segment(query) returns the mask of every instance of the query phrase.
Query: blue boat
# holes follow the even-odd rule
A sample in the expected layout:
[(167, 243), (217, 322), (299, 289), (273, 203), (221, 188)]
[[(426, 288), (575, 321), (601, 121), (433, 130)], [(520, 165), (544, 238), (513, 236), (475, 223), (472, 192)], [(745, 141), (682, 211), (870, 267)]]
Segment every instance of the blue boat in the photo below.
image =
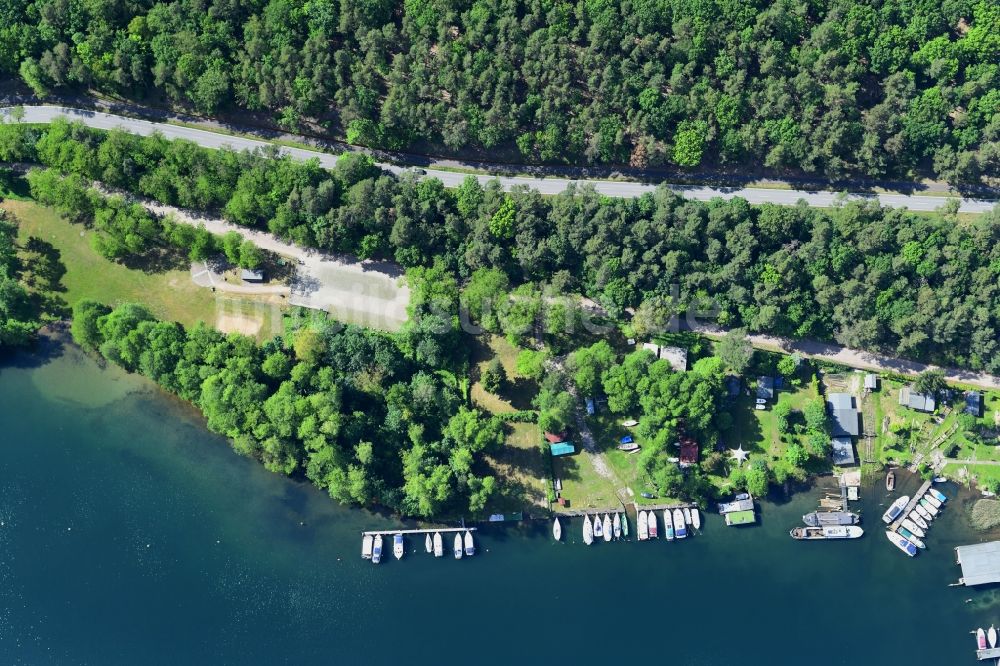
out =
[(626, 444), (633, 443), (634, 441), (633, 437), (629, 435), (627, 435), (620, 438), (620, 443), (622, 444)]
[(928, 492), (939, 501), (943, 503), (947, 501), (947, 496), (942, 493), (934, 488), (929, 488)]
[(687, 537), (686, 522), (681, 509), (675, 509), (673, 513), (673, 520), (676, 539), (683, 539)]

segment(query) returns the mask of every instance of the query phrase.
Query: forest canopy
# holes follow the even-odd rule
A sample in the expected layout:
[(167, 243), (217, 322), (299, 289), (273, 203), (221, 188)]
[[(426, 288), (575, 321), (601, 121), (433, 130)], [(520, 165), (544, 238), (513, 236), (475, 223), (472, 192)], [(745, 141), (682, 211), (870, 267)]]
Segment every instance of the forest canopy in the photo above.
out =
[(745, 168), (839, 176), (898, 177), (929, 173), (954, 183), (975, 182), (1000, 168), (1000, 5), (990, 0), (815, 0), (564, 0), (247, 0), (7, 1), (0, 2), (0, 73), (18, 77), (38, 94), (93, 89), (142, 101), (164, 102), (207, 114), (245, 110), (263, 113), (285, 128), (323, 127), (353, 143), (397, 149), (415, 147), (451, 153), (487, 152), (517, 161)]

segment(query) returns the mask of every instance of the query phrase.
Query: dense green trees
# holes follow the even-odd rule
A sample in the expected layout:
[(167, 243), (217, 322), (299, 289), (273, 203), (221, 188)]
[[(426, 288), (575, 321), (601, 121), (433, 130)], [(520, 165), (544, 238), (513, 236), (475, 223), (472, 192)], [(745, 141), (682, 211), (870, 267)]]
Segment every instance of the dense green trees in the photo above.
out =
[(0, 208), (0, 348), (26, 345), (33, 340), (40, 323), (41, 314), (37, 304), (22, 279), (22, 266), (17, 253), (17, 227), (13, 217)]
[[(916, 168), (955, 181), (973, 181), (998, 168), (1000, 128), (1000, 10), (989, 0), (859, 2), (855, 0), (748, 2), (541, 0), (408, 0), (404, 2), (339, 0), (171, 0), (117, 4), (39, 0), (7, 4), (0, 25), (0, 71), (19, 77), (39, 94), (90, 87), (139, 99), (164, 99), (209, 114), (225, 109), (267, 112), (280, 125), (294, 129), (313, 119), (357, 143), (397, 148), (428, 141), (438, 150), (503, 149), (523, 160), (679, 165), (757, 165), (827, 174), (899, 175)], [(509, 204), (496, 219), (498, 230), (508, 217)]]
[[(587, 312), (552, 295), (578, 292), (590, 297), (615, 318), (626, 318), (626, 310), (637, 307), (637, 328), (651, 332), (687, 307), (714, 299), (719, 325), (798, 338), (811, 337), (912, 358), (1000, 373), (1000, 211), (965, 222), (949, 211), (925, 216), (856, 201), (828, 210), (768, 205), (753, 207), (741, 199), (703, 203), (685, 200), (663, 188), (637, 199), (608, 199), (587, 188), (574, 188), (548, 199), (524, 187), (505, 193), (494, 180), (482, 186), (472, 177), (454, 192), (444, 189), (438, 181), (389, 176), (358, 155), (342, 157), (333, 171), (268, 155), (204, 150), (186, 142), (95, 131), (57, 122), (44, 131), (20, 125), (0, 125), (0, 153), (15, 161), (37, 161), (72, 174), (110, 182), (165, 203), (222, 213), (234, 222), (260, 227), (300, 243), (370, 257), (384, 257), (438, 278), (432, 302), (419, 302), (407, 339), (426, 359), (446, 355), (455, 342), (432, 334), (435, 328), (457, 331), (461, 301), (471, 321), (520, 345), (538, 336), (557, 353), (569, 351), (565, 343), (588, 322)], [(137, 216), (124, 209), (104, 225), (123, 247), (148, 242)], [(196, 255), (211, 243), (191, 227), (175, 225), (169, 240)], [(513, 205), (512, 231), (496, 235), (495, 214)], [(65, 211), (85, 210), (88, 203), (75, 186), (68, 189)], [(112, 157), (126, 144), (130, 160)]]
[(355, 327), (301, 327), (290, 340), (278, 336), (262, 346), (239, 334), (224, 335), (201, 324), (188, 330), (175, 323), (157, 321), (143, 305), (125, 304), (113, 309), (85, 299), (75, 306), (72, 330), (75, 341), (131, 371), (142, 373), (166, 389), (200, 406), (211, 429), (232, 439), (235, 450), (259, 460), (270, 470), (287, 475), (304, 475), (340, 502), (368, 504), (377, 502), (409, 515), (428, 517), (449, 511), (482, 510), (495, 488), (495, 479), (483, 471), (482, 454), (496, 452), (504, 443), (504, 424), (475, 409), (464, 408), (458, 394), (429, 366), (405, 353), (395, 337)]

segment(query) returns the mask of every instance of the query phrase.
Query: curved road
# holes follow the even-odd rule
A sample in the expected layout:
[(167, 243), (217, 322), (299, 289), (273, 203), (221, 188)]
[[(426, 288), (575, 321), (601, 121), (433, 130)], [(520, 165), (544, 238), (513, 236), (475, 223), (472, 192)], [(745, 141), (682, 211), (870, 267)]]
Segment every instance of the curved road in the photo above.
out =
[[(32, 105), (19, 107), (23, 110), (22, 122), (45, 124), (60, 116), (80, 121), (89, 126), (100, 129), (121, 128), (138, 135), (148, 135), (157, 131), (169, 139), (184, 138), (207, 148), (231, 147), (237, 149), (254, 149), (274, 145), (266, 141), (166, 123), (160, 123), (101, 112), (60, 106)], [(676, 185), (667, 183), (670, 189), (687, 198), (698, 200), (741, 197), (753, 204), (768, 203), (794, 205), (801, 200), (813, 207), (831, 207), (846, 195), (840, 192), (746, 187), (723, 187)], [(526, 185), (546, 195), (558, 194), (572, 184), (590, 184), (601, 194), (612, 197), (636, 197), (653, 190), (658, 186), (652, 183), (564, 178), (473, 174), (482, 182), (497, 178), (506, 190), (518, 185)], [(933, 195), (916, 195), (893, 193), (848, 193), (847, 198), (877, 200), (883, 206), (908, 208), (915, 211), (934, 211), (950, 201), (958, 200), (960, 213), (984, 213), (990, 211), (998, 202), (994, 200)], [(299, 148), (279, 146), (280, 152), (301, 159), (317, 159), (322, 166), (329, 168), (335, 164), (338, 155)], [(468, 174), (460, 172), (428, 168), (421, 175), (438, 178), (448, 187), (457, 187)], [(381, 163), (383, 169), (398, 174), (408, 169), (397, 165)], [(0, 118), (9, 119), (12, 107), (0, 108)]]

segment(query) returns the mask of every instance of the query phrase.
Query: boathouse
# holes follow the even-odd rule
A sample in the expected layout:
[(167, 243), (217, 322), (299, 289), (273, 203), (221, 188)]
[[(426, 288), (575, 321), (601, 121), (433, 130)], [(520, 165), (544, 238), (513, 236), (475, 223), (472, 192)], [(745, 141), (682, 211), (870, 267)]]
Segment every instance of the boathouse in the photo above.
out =
[(956, 547), (956, 559), (962, 570), (962, 577), (959, 582), (967, 586), (1000, 583), (1000, 541), (982, 543)]

